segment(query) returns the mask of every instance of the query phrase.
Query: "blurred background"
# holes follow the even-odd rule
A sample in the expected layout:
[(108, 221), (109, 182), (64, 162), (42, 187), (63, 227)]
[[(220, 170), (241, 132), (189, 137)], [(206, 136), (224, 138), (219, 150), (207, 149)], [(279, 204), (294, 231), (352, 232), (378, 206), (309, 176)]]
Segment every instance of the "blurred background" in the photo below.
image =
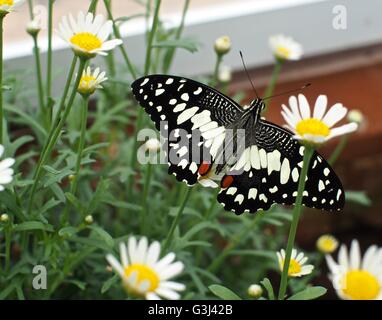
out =
[[(290, 36), (303, 45), (304, 55), (301, 60), (284, 64), (274, 93), (298, 88), (309, 81), (313, 85), (304, 91), (312, 105), (319, 94), (326, 94), (331, 105), (337, 102), (343, 103), (347, 108), (360, 110), (365, 118), (360, 131), (353, 134), (336, 164), (335, 169), (347, 190), (364, 191), (367, 196), (356, 204), (350, 201), (341, 213), (330, 213), (306, 210), (300, 225), (297, 242), (304, 250), (314, 250), (317, 237), (324, 233), (332, 233), (343, 243), (349, 244), (351, 239), (358, 238), (363, 250), (371, 244), (382, 245), (382, 100), (381, 92), (382, 76), (382, 0), (353, 1), (307, 0), (191, 0), (184, 35), (198, 42), (199, 51), (192, 53), (179, 49), (170, 73), (191, 76), (202, 76), (212, 72), (215, 61), (213, 46), (215, 38), (224, 35), (230, 36), (233, 47), (222, 63), (233, 73), (228, 89), (230, 96), (242, 92), (241, 103), (248, 103), (254, 96), (243, 70), (238, 51), (242, 50), (252, 78), (259, 92), (263, 92), (272, 74), (274, 59), (268, 44), (269, 36), (280, 33)], [(30, 16), (25, 5), (16, 14), (10, 15), (4, 31), (6, 71), (15, 71), (26, 68), (32, 60), (32, 41), (24, 30)], [(128, 20), (122, 27), (125, 46), (134, 63), (142, 66), (146, 21), (142, 15), (144, 8), (140, 1), (126, 0), (113, 0), (113, 10), (116, 16), (137, 15), (135, 19)], [(54, 38), (54, 46), (56, 53), (54, 60), (56, 77), (55, 88), (61, 88), (61, 73), (71, 58), (71, 53), (60, 39)], [(161, 11), (166, 27), (178, 25), (184, 1), (176, 0), (163, 0)], [(56, 0), (54, 16), (55, 27), (62, 15), (87, 9), (89, 0)], [(283, 124), (280, 113), (280, 105), (288, 102), (288, 96), (280, 96), (271, 101), (268, 119), (279, 124)], [(320, 151), (327, 158), (339, 141), (332, 141)], [(45, 31), (43, 31), (40, 40), (42, 53), (46, 50)], [(324, 275), (316, 282), (332, 287)], [(34, 3), (45, 5), (47, 1), (40, 0)]]

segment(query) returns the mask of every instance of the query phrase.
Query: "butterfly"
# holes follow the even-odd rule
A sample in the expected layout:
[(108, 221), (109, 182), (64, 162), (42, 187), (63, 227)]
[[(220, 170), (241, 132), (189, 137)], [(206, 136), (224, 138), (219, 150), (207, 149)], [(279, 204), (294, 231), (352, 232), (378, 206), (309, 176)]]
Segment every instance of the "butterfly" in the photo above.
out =
[[(137, 101), (150, 116), (156, 127), (165, 138), (164, 148), (169, 167), (169, 173), (174, 175), (178, 181), (183, 181), (190, 185), (206, 180), (211, 177), (216, 180), (216, 185), (220, 188), (217, 199), (227, 211), (232, 211), (239, 215), (245, 212), (253, 213), (261, 209), (267, 211), (274, 203), (289, 205), (295, 204), (299, 178), (303, 162), (304, 146), (294, 139), (291, 132), (273, 123), (267, 121), (260, 116), (265, 105), (262, 99), (254, 99), (246, 109), (242, 107), (230, 98), (213, 88), (193, 80), (178, 76), (157, 74), (140, 78), (132, 83), (132, 91)], [(330, 166), (321, 155), (315, 152), (311, 160), (302, 201), (305, 206), (330, 211), (340, 210), (344, 207), (345, 196), (341, 182)]]

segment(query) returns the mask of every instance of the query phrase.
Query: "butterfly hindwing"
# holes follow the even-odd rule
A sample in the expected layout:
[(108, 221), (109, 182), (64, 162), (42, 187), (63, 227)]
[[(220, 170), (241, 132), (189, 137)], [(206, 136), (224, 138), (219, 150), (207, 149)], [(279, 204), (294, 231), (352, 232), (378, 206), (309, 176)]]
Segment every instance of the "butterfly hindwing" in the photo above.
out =
[[(222, 188), (218, 196), (218, 201), (222, 203), (226, 210), (231, 210), (238, 214), (245, 212), (255, 212), (260, 209), (267, 210), (275, 203), (291, 205), (296, 200), (299, 177), (302, 167), (304, 147), (292, 138), (292, 134), (288, 131), (264, 120), (260, 120), (254, 129), (254, 137), (250, 137), (247, 142), (246, 148), (237, 162), (228, 173), (233, 178), (228, 188)], [(303, 204), (310, 207), (332, 211), (341, 209), (344, 204), (344, 193), (341, 183), (330, 166), (316, 151), (312, 158), (307, 177), (303, 199)]]
[(159, 75), (151, 75), (137, 80), (132, 84), (132, 90), (135, 97), (140, 104), (150, 116), (156, 127), (166, 139), (166, 143), (164, 147), (168, 155), (169, 173), (175, 175), (177, 180), (186, 182), (190, 185), (196, 183), (198, 176), (198, 166), (205, 161), (212, 161), (224, 139), (225, 127), (240, 117), (242, 113), (242, 109), (234, 101), (210, 87), (190, 79), (175, 76)]

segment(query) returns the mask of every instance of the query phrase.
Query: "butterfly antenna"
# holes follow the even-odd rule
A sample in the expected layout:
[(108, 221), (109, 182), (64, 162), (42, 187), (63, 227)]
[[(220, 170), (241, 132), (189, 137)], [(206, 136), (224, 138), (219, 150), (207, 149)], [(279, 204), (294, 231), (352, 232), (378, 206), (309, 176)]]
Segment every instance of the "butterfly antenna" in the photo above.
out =
[(241, 60), (245, 71), (248, 79), (250, 82), (253, 90), (257, 98), (260, 99), (258, 94), (252, 81), (248, 71), (245, 64), (243, 56), (242, 51), (239, 51), (240, 53)]
[(285, 92), (279, 93), (278, 94), (263, 98), (263, 100), (269, 99), (271, 98), (280, 96), (291, 93), (298, 91), (300, 91), (310, 86), (311, 84), (312, 83), (308, 83), (299, 88), (291, 90)]

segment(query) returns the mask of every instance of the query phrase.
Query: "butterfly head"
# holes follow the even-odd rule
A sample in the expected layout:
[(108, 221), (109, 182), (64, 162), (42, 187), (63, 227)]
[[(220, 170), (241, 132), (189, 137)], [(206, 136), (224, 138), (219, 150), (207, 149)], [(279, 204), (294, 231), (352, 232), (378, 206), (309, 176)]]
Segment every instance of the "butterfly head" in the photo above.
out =
[(260, 113), (264, 110), (265, 106), (264, 101), (262, 99), (258, 98), (255, 99), (251, 101), (253, 102), (250, 103), (250, 107), (256, 115), (260, 115)]

